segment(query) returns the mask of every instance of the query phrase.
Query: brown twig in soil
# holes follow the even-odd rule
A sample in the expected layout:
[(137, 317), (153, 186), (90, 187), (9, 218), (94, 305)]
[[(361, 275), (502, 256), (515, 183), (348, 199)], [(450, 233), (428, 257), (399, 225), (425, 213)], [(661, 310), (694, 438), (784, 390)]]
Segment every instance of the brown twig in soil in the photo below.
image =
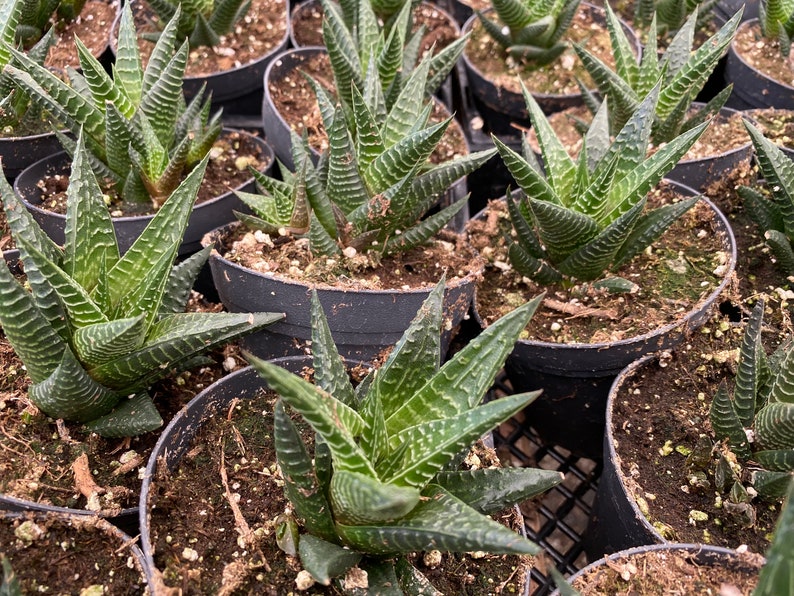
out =
[(62, 442), (72, 444), (76, 443), (78, 442), (71, 438), (69, 431), (66, 427), (63, 419), (56, 419), (56, 427), (59, 437)]
[(71, 465), (74, 475), (75, 487), (80, 493), (88, 499), (89, 504), (97, 499), (98, 495), (103, 494), (106, 490), (97, 484), (94, 480), (91, 472), (87, 454), (83, 453)]
[(593, 317), (606, 318), (612, 320), (618, 319), (618, 313), (613, 309), (602, 309), (584, 306), (580, 304), (564, 302), (548, 298), (543, 300), (543, 305), (550, 309), (570, 315), (570, 318)]
[(225, 496), (233, 513), (235, 521), (235, 527), (246, 546), (253, 544), (252, 532), (231, 492), (228, 482), (228, 478), (225, 465), (225, 455), (221, 449), (220, 464), (220, 474), (225, 493)]

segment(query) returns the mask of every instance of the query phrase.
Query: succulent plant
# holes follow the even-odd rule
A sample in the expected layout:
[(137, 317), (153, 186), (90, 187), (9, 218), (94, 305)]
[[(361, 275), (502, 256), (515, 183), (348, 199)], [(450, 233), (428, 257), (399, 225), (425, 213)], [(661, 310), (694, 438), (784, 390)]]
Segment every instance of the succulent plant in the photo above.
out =
[[(433, 290), (385, 363), (354, 388), (336, 349), (316, 294), (312, 297), (313, 338), (315, 385), (270, 363), (251, 357), (252, 365), (280, 397), (275, 409), (274, 436), (278, 460), (285, 482), (285, 493), (305, 531), (298, 536), (296, 520), (285, 519), (279, 533), (291, 537), (281, 543), (295, 545), (305, 569), (319, 582), (326, 584), (356, 564), (369, 572), (371, 593), (384, 593), (387, 582), (404, 589), (406, 582), (428, 581), (399, 554), (425, 550), (535, 554), (540, 548), (486, 516), (556, 485), (562, 479), (558, 472), (518, 468), (460, 470), (460, 459), (478, 438), (523, 408), (540, 392), (514, 395), (480, 405), (480, 400), (539, 303), (538, 297), (499, 320), (440, 368), (440, 333), (444, 280)], [(316, 433), (311, 458), (285, 406), (296, 410)]]
[(789, 56), (791, 49), (791, 39), (794, 34), (794, 2), (790, 0), (759, 0), (759, 23), (762, 35), (768, 39), (778, 41), (781, 53), (785, 57)]
[[(657, 19), (652, 18), (648, 40), (639, 62), (613, 10), (606, 4), (607, 22), (615, 65), (613, 69), (580, 45), (574, 44), (574, 48), (601, 95), (609, 98), (611, 130), (616, 133), (624, 126), (630, 116), (655, 85), (661, 85), (651, 137), (655, 145), (669, 142), (682, 133), (709, 119), (723, 107), (733, 87), (728, 85), (705, 105), (693, 110), (693, 103), (720, 59), (728, 49), (741, 18), (741, 9), (715, 34), (695, 50), (693, 44), (699, 14), (697, 7), (675, 35), (664, 53), (660, 56), (657, 51)], [(594, 114), (600, 101), (580, 83), (587, 104)]]
[[(11, 51), (20, 68), (8, 64), (4, 71), (14, 83), (29, 94), (33, 103), (51, 114), (76, 136), (82, 129), (90, 156), (90, 164), (98, 178), (110, 180), (117, 195), (127, 202), (149, 203), (158, 208), (190, 170), (196, 166), (209, 151), (221, 131), (220, 112), (210, 117), (210, 102), (200, 93), (186, 106), (182, 92), (182, 82), (188, 50), (186, 41), (176, 50), (178, 13), (171, 20), (158, 41), (145, 71), (142, 66), (130, 7), (127, 3), (122, 11), (117, 55), (112, 79), (80, 41), (76, 40), (82, 74), (70, 69), (69, 85), (17, 50)], [(74, 141), (59, 133), (62, 144), (70, 154), (74, 155)]]
[[(220, 37), (229, 32), (236, 23), (245, 16), (250, 7), (251, 0), (192, 0), (184, 2), (174, 2), (170, 0), (149, 0), (148, 4), (163, 22), (170, 22), (176, 16), (177, 40), (183, 40), (187, 38), (191, 47), (208, 46), (212, 47), (220, 44)], [(158, 39), (161, 33), (152, 36), (144, 35), (154, 40)]]
[(750, 503), (756, 493), (763, 498), (782, 498), (787, 492), (794, 473), (794, 397), (791, 390), (794, 385), (794, 350), (790, 341), (785, 341), (771, 357), (767, 357), (761, 342), (764, 301), (759, 299), (753, 310), (743, 336), (732, 396), (724, 383), (720, 385), (712, 400), (709, 416), (715, 439), (720, 442), (717, 450), (719, 454), (714, 477), (717, 490), (729, 494), (724, 506), (728, 513), (740, 514), (752, 522), (754, 514)]
[[(587, 281), (597, 280), (609, 271), (615, 271), (654, 242), (678, 218), (699, 200), (698, 196), (653, 209), (646, 209), (646, 196), (697, 139), (706, 127), (704, 123), (684, 133), (648, 157), (649, 140), (659, 91), (658, 84), (642, 102), (615, 139), (610, 141), (606, 100), (593, 119), (577, 163), (569, 155), (551, 128), (541, 109), (524, 86), (523, 91), (529, 114), (538, 139), (546, 169), (545, 177), (525, 138), (522, 155), (493, 137), (503, 161), (524, 194), (517, 201), (508, 193), (507, 204), (515, 235), (509, 247), (509, 258), (516, 271), (543, 284), (574, 280)], [(628, 290), (636, 285), (618, 277), (610, 277), (596, 282), (613, 290)]]
[[(348, 23), (349, 16), (330, 0), (321, 0), (325, 16), (323, 23), (323, 36), (333, 70), (336, 92), (341, 103), (349, 113), (352, 109), (352, 85), (362, 91), (372, 112), (381, 115), (391, 110), (411, 74), (418, 67), (420, 45), (424, 32), (423, 26), (409, 36), (412, 11), (411, 2), (405, 2), (389, 24), (388, 29), (381, 25), (369, 0), (359, 0), (355, 2), (355, 20), (352, 26)], [(462, 37), (431, 56), (425, 56), (420, 62), (427, 62), (428, 74), (425, 84), (424, 93), (416, 92), (415, 101), (424, 103), (438, 89), (454, 67), (463, 50), (467, 37)], [(371, 76), (379, 79), (379, 86), (368, 80)]]
[(31, 381), (28, 398), (42, 411), (53, 418), (83, 423), (91, 431), (109, 437), (132, 436), (158, 428), (162, 421), (147, 390), (153, 382), (198, 363), (196, 357), (211, 348), (258, 329), (281, 318), (280, 314), (183, 313), (195, 278), (209, 254), (208, 248), (173, 266), (207, 161), (206, 157), (177, 188), (124, 256), (120, 256), (112, 222), (97, 182), (89, 166), (83, 136), (79, 134), (67, 193), (66, 240), (63, 249), (54, 244), (35, 222), (4, 178), (0, 178), (0, 191), (8, 223), (18, 247), (27, 278), (26, 286), (18, 282), (4, 263), (0, 268), (0, 321), (4, 334), (24, 364)]
[(498, 17), (498, 21), (490, 19), (480, 11), (476, 13), (485, 30), (509, 55), (535, 65), (540, 66), (552, 62), (569, 46), (561, 40), (571, 23), (580, 4), (580, 0), (491, 0), (491, 5)]
[(649, 27), (654, 20), (656, 24), (653, 32), (648, 34), (663, 37), (673, 34), (683, 27), (685, 23), (693, 14), (697, 13), (696, 22), (696, 31), (706, 27), (713, 18), (713, 11), (719, 0), (640, 0), (635, 3), (634, 18), (634, 25), (641, 27)]
[(763, 230), (765, 239), (778, 265), (784, 272), (786, 276), (794, 275), (794, 249), (792, 245), (794, 241), (794, 165), (789, 157), (785, 154), (773, 143), (764, 137), (754, 125), (745, 119), (744, 124), (749, 133), (755, 149), (756, 159), (766, 183), (765, 190), (748, 186), (741, 186), (736, 190), (743, 200), (745, 209), (757, 225)]
[[(334, 70), (337, 90), (348, 89), (349, 93), (339, 92), (339, 103), (320, 85), (314, 84), (329, 146), (315, 165), (307, 140), (292, 132), (292, 152), (296, 170), (292, 173), (281, 167), (283, 182), (254, 173), (262, 195), (240, 193), (240, 197), (254, 211), (255, 216), (238, 216), (249, 226), (271, 233), (283, 229), (293, 234), (308, 234), (312, 254), (353, 256), (366, 251), (375, 261), (380, 254), (408, 250), (427, 241), (450, 221), (466, 202), (458, 201), (423, 219), (426, 213), (438, 202), (440, 194), (457, 180), (476, 169), (494, 154), (494, 150), (477, 152), (433, 165), (428, 160), (452, 119), (428, 125), (431, 108), (427, 93), (432, 65), (447, 64), (446, 51), (423, 59), (401, 84), (395, 84), (397, 71), (393, 70), (389, 91), (384, 91), (382, 75), (376, 74), (382, 63), (392, 69), (397, 67), (387, 59), (389, 43), (378, 55), (372, 53), (363, 77), (357, 52), (348, 48), (353, 38), (334, 14), (335, 9), (327, 4), (327, 28), (334, 28), (326, 39)], [(340, 72), (335, 63), (346, 61), (345, 55), (352, 58), (351, 68)], [(391, 40), (401, 28), (398, 24), (389, 36)], [(400, 15), (407, 22), (406, 8)]]

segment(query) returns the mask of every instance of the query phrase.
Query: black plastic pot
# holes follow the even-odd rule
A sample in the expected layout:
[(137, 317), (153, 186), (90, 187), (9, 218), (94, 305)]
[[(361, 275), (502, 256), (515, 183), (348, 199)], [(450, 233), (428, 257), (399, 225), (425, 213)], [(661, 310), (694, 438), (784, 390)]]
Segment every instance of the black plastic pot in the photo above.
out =
[[(725, 251), (730, 257), (723, 280), (713, 291), (678, 320), (652, 332), (618, 341), (588, 344), (565, 344), (539, 341), (519, 340), (505, 363), (505, 372), (515, 392), (522, 392), (543, 388), (543, 394), (525, 409), (526, 423), (534, 428), (545, 442), (565, 448), (580, 456), (598, 460), (603, 456), (602, 449), (608, 392), (616, 375), (629, 364), (648, 353), (669, 348), (681, 342), (688, 333), (702, 325), (707, 318), (710, 308), (729, 281), (736, 262), (736, 242), (727, 219), (711, 202), (704, 198), (704, 202), (714, 211), (716, 224), (726, 241)], [(678, 189), (690, 195), (697, 193), (678, 184)], [(475, 310), (475, 318), (481, 322)]]
[[(42, 192), (37, 183), (46, 176), (61, 175), (68, 175), (71, 168), (71, 159), (65, 151), (52, 155), (35, 163), (21, 173), (15, 181), (14, 190), (22, 199), (38, 223), (53, 240), (61, 246), (64, 242), (65, 216), (40, 207)], [(195, 252), (201, 248), (201, 238), (209, 231), (220, 225), (234, 220), (233, 210), (242, 210), (246, 207), (233, 191), (244, 191), (253, 192), (256, 188), (252, 177), (247, 182), (213, 199), (196, 204), (190, 217), (188, 226), (178, 256), (185, 256)], [(120, 249), (123, 253), (129, 248), (152, 219), (153, 215), (143, 215), (112, 218)], [(264, 171), (268, 171), (274, 163), (272, 150), (264, 140), (244, 131), (233, 131), (249, 136), (259, 149), (261, 159), (266, 165)], [(226, 133), (233, 132), (225, 128)]]
[(3, 173), (8, 180), (12, 181), (25, 169), (35, 162), (61, 150), (61, 144), (53, 132), (20, 137), (0, 137), (0, 156), (2, 160), (2, 167)]
[[(241, 340), (243, 346), (261, 358), (267, 359), (285, 356), (305, 354), (311, 335), (310, 303), (312, 286), (263, 274), (228, 260), (214, 250), (210, 257), (210, 266), (217, 291), (226, 309), (232, 312), (285, 312), (287, 318), (268, 327), (266, 331), (253, 334)], [(384, 349), (392, 346), (399, 340), (432, 288), (408, 290), (397, 289), (348, 291), (336, 289), (330, 286), (315, 286), (335, 341), (341, 356), (355, 360), (370, 361)], [(466, 315), (474, 293), (476, 273), (471, 273), (462, 279), (448, 280), (444, 298), (445, 324), (442, 340), (442, 353), (446, 352), (454, 331)], [(205, 236), (204, 245), (209, 244), (234, 229), (238, 224), (230, 224)]]
[[(141, 548), (149, 585), (153, 594), (165, 593), (160, 574), (155, 565), (150, 519), (152, 505), (156, 495), (158, 472), (163, 466), (172, 471), (190, 447), (195, 435), (210, 418), (227, 409), (232, 400), (241, 399), (250, 399), (269, 388), (266, 383), (250, 365), (232, 373), (215, 382), (195, 397), (171, 419), (151, 452), (144, 474), (140, 499), (140, 512), (139, 517)], [(312, 357), (303, 356), (281, 359), (273, 362), (292, 372), (299, 372), (306, 366), (312, 366)]]
[[(514, 137), (518, 136), (517, 127), (526, 129), (531, 126), (522, 93), (496, 85), (489, 77), (490, 73), (481, 72), (469, 58), (465, 49), (462, 58), (469, 90), (476, 108), (484, 120), (486, 131), (501, 136)], [(529, 90), (546, 115), (583, 104), (582, 93), (560, 94), (542, 94)], [(583, 2), (580, 10), (590, 10), (605, 28), (605, 14), (602, 8)], [(632, 29), (627, 24), (622, 23), (624, 30), (640, 52), (641, 47)], [(463, 34), (470, 32), (478, 19), (475, 13), (464, 24), (462, 30)], [(488, 9), (483, 13), (489, 16), (493, 9)]]
[[(668, 552), (683, 552), (692, 563), (697, 566), (724, 566), (731, 569), (738, 570), (754, 575), (758, 573), (763, 562), (763, 557), (750, 557), (733, 550), (709, 545), (695, 544), (668, 543), (668, 544), (645, 545), (617, 552), (595, 561), (579, 571), (568, 579), (569, 583), (574, 584), (579, 578), (590, 575), (602, 568), (614, 567), (628, 561), (633, 556), (659, 551)], [(744, 593), (750, 593), (748, 586), (737, 586)], [(639, 566), (637, 573), (644, 573), (643, 567)], [(556, 590), (551, 595), (560, 596), (560, 591)]]
[[(743, 145), (721, 153), (696, 159), (688, 159), (679, 161), (665, 177), (697, 190), (704, 191), (707, 186), (724, 177), (743, 163), (749, 163), (753, 153), (753, 147), (748, 137)], [(729, 108), (722, 108), (716, 118), (724, 121), (737, 111)]]
[[(134, 593), (145, 594), (145, 580), (148, 575), (142, 552), (131, 536), (103, 519), (83, 515), (79, 516), (53, 511), (6, 511), (0, 510), (0, 523), (5, 524), (20, 521), (30, 521), (50, 527), (59, 526), (68, 528), (74, 539), (79, 542), (80, 532), (97, 532), (103, 536), (104, 541), (108, 543), (108, 549), (115, 546), (117, 555), (125, 557), (125, 564), (137, 570), (140, 578), (139, 590)], [(13, 544), (3, 545), (12, 567), (19, 576), (23, 569), (14, 565)], [(70, 558), (77, 556), (86, 557), (85, 552), (78, 551), (73, 554), (60, 556), (57, 562), (61, 565), (68, 567)], [(71, 591), (75, 586), (69, 584), (58, 586), (60, 593), (77, 593)], [(46, 579), (46, 574), (41, 570), (33, 570), (41, 580)], [(23, 548), (37, 548), (35, 541)], [(24, 575), (29, 576), (30, 569), (25, 571)], [(80, 577), (74, 577), (75, 583)]]
[[(726, 83), (733, 83), (734, 87), (728, 105), (736, 109), (745, 109), (773, 107), (777, 108), (794, 109), (794, 87), (780, 82), (757, 70), (735, 51), (735, 43), (729, 46), (725, 71), (725, 77)], [(743, 30), (754, 27), (758, 28), (758, 19), (753, 19), (740, 24), (737, 35)], [(789, 69), (781, 55), (781, 69)]]
[(744, 11), (742, 17), (742, 21), (758, 18), (759, 10), (759, 0), (719, 0), (713, 9), (714, 19), (719, 28), (726, 22), (744, 5)]

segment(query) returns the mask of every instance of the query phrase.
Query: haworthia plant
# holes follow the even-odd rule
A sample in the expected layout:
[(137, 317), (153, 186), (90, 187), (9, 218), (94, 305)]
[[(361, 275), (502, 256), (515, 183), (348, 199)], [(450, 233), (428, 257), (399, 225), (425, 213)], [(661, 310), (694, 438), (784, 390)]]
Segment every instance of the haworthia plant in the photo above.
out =
[[(571, 158), (531, 94), (523, 87), (524, 96), (545, 164), (545, 177), (525, 138), (523, 156), (493, 137), (504, 163), (524, 194), (517, 201), (508, 192), (507, 203), (515, 236), (509, 248), (510, 261), (517, 272), (544, 284), (574, 280), (587, 281), (597, 280), (628, 262), (659, 238), (669, 226), (699, 200), (698, 196), (653, 209), (646, 208), (646, 196), (698, 138), (705, 128), (706, 122), (686, 132), (648, 156), (649, 141), (659, 90), (658, 84), (651, 91), (614, 139), (610, 140), (606, 100), (593, 119), (577, 162)], [(635, 285), (616, 276), (598, 281), (610, 289), (629, 289)]]
[[(611, 130), (615, 134), (623, 127), (642, 101), (655, 86), (661, 85), (655, 112), (651, 139), (655, 145), (670, 142), (682, 133), (711, 118), (723, 107), (731, 92), (732, 86), (728, 85), (705, 105), (695, 108), (692, 104), (731, 43), (742, 14), (741, 9), (716, 33), (696, 49), (692, 49), (699, 15), (697, 8), (678, 31), (665, 51), (659, 55), (656, 44), (657, 20), (652, 19), (648, 39), (641, 58), (636, 57), (634, 50), (613, 10), (606, 3), (607, 25), (610, 36), (615, 67), (609, 66), (582, 46), (574, 43), (574, 48), (601, 95), (609, 98), (609, 114)], [(586, 102), (594, 114), (600, 103), (597, 97), (580, 84)]]
[[(10, 50), (20, 67), (6, 66), (4, 70), (18, 86), (26, 91), (36, 105), (50, 113), (76, 136), (82, 129), (90, 156), (90, 164), (98, 178), (110, 180), (116, 193), (123, 201), (151, 203), (157, 209), (192, 168), (196, 166), (209, 151), (221, 131), (220, 112), (210, 117), (210, 102), (200, 93), (186, 106), (182, 92), (182, 82), (188, 54), (188, 43), (179, 41), (176, 26), (179, 14), (175, 15), (161, 35), (144, 70), (142, 66), (131, 9), (128, 2), (122, 12), (116, 61), (111, 78), (78, 38), (76, 42), (82, 73), (69, 70), (70, 85), (64, 82), (20, 52)], [(69, 154), (74, 154), (74, 140), (58, 135)]]
[[(202, 46), (215, 46), (220, 44), (222, 36), (230, 32), (235, 24), (247, 14), (251, 4), (251, 0), (192, 0), (181, 2), (175, 2), (171, 0), (148, 0), (148, 4), (163, 22), (168, 22), (176, 17), (177, 39), (181, 41), (187, 38), (191, 48)], [(152, 38), (157, 39), (160, 34), (155, 34)]]
[(499, 20), (492, 20), (479, 11), (476, 13), (485, 30), (509, 55), (540, 67), (558, 58), (568, 46), (562, 39), (572, 22), (581, 0), (491, 0), (491, 4)]
[(24, 285), (16, 280), (6, 264), (0, 265), (0, 321), (4, 334), (24, 364), (31, 381), (29, 398), (41, 411), (54, 418), (83, 423), (90, 430), (109, 437), (132, 436), (156, 429), (162, 422), (147, 389), (153, 382), (197, 364), (196, 357), (207, 350), (254, 331), (283, 317), (279, 314), (184, 313), (193, 282), (210, 252), (207, 248), (179, 264), (173, 265), (207, 163), (206, 157), (175, 190), (129, 250), (121, 257), (110, 217), (97, 182), (89, 166), (83, 136), (79, 134), (67, 193), (66, 238), (64, 248), (57, 247), (39, 227), (5, 180), (0, 176), (0, 193), (10, 229), (19, 249), (27, 280)]
[[(371, 593), (400, 593), (395, 586), (409, 594), (407, 577), (415, 584), (422, 574), (399, 555), (421, 550), (537, 554), (539, 547), (486, 516), (556, 485), (562, 479), (558, 472), (518, 468), (462, 470), (458, 464), (477, 439), (535, 399), (539, 391), (506, 397), (484, 404), (479, 403), (540, 301), (538, 297), (498, 321), (440, 367), (440, 333), (444, 280), (433, 290), (384, 364), (354, 388), (340, 359), (315, 292), (312, 307), (315, 385), (270, 363), (250, 357), (252, 365), (281, 398), (276, 407), (274, 440), (287, 495), (304, 532), (291, 537), (305, 569), (320, 583), (328, 584), (355, 565), (369, 571)], [(295, 409), (316, 432), (311, 458), (285, 406)], [(295, 524), (285, 521), (281, 531), (294, 533)]]
[[(365, 251), (374, 263), (379, 255), (408, 250), (426, 242), (447, 224), (466, 203), (460, 200), (428, 217), (424, 217), (451, 185), (486, 162), (496, 151), (490, 150), (469, 154), (433, 165), (428, 159), (440, 142), (452, 118), (436, 123), (429, 122), (432, 107), (427, 94), (432, 77), (430, 68), (451, 68), (446, 51), (424, 59), (399, 83), (391, 61), (386, 58), (392, 41), (383, 46), (383, 32), (372, 48), (380, 48), (379, 53), (371, 55), (363, 76), (361, 57), (356, 51), (334, 50), (336, 44), (344, 48), (354, 43), (335, 8), (327, 5), (328, 48), (340, 97), (338, 102), (318, 84), (314, 84), (329, 146), (315, 165), (307, 140), (292, 132), (292, 152), (296, 169), (294, 173), (281, 168), (283, 181), (254, 174), (262, 195), (239, 193), (255, 216), (238, 216), (249, 226), (271, 233), (281, 229), (294, 234), (308, 234), (312, 254), (350, 257)], [(380, 64), (392, 74), (388, 89), (384, 87)], [(405, 28), (397, 24), (389, 35), (390, 40)], [(399, 16), (407, 24), (407, 7)], [(344, 70), (338, 62), (350, 65)]]
[[(790, 341), (783, 344), (772, 357), (767, 357), (761, 342), (764, 302), (759, 300), (752, 312), (743, 337), (732, 396), (724, 384), (719, 387), (712, 400), (709, 416), (715, 439), (724, 443), (725, 447), (735, 458), (720, 451), (715, 477), (718, 491), (727, 491), (730, 503), (738, 506), (739, 513), (753, 515), (746, 505), (753, 499), (742, 479), (749, 477), (752, 488), (759, 496), (767, 498), (783, 498), (794, 475), (794, 371), (794, 351)], [(727, 462), (737, 458), (742, 469), (738, 470)], [(725, 507), (729, 513), (733, 508)]]
[(41, 39), (46, 32), (54, 28), (60, 29), (80, 15), (86, 0), (25, 0), (22, 4), (22, 9), (15, 37), (27, 47)]
[(762, 34), (765, 38), (778, 41), (782, 56), (788, 57), (791, 50), (791, 41), (794, 34), (794, 0), (759, 0), (759, 23)]
[(778, 265), (787, 277), (794, 274), (794, 165), (789, 157), (776, 145), (765, 137), (753, 124), (745, 120), (744, 124), (754, 145), (756, 158), (765, 182), (766, 193), (760, 189), (748, 186), (740, 186), (737, 191), (743, 200), (746, 211), (763, 232), (766, 241)]

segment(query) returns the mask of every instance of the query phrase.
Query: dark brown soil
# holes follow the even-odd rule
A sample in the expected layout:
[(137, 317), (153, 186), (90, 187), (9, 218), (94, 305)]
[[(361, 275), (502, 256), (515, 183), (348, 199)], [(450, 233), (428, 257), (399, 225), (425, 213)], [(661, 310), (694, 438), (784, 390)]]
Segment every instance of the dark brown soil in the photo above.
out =
[(627, 596), (637, 594), (648, 596), (660, 596), (673, 594), (704, 595), (719, 594), (737, 596), (749, 596), (756, 584), (758, 571), (763, 562), (757, 555), (743, 555), (736, 565), (699, 565), (689, 554), (669, 551), (655, 551), (617, 559), (597, 568), (576, 581), (573, 586), (584, 594), (595, 596)]
[[(725, 381), (732, 390), (744, 326), (732, 322), (728, 316), (717, 314), (678, 349), (662, 353), (659, 360), (644, 367), (622, 385), (614, 405), (612, 429), (622, 472), (630, 490), (651, 522), (664, 537), (672, 541), (691, 543), (706, 543), (732, 548), (747, 545), (752, 552), (763, 553), (767, 549), (780, 509), (780, 503), (756, 499), (753, 503), (755, 523), (751, 528), (743, 515), (731, 515), (721, 502), (728, 499), (713, 485), (714, 465), (698, 465), (686, 455), (695, 451), (702, 436), (713, 439), (709, 418), (710, 403), (719, 383)], [(767, 353), (771, 353), (791, 331), (786, 302), (776, 295), (767, 295), (767, 310), (788, 323), (784, 328), (775, 328), (766, 321), (763, 339)], [(705, 472), (707, 477), (694, 481), (696, 472)], [(744, 312), (750, 307), (739, 303)]]
[[(335, 84), (328, 55), (321, 53), (302, 62), (299, 68), (295, 68), (287, 72), (281, 83), (271, 80), (267, 82), (271, 98), (278, 112), (290, 126), (300, 134), (305, 130), (311, 146), (320, 153), (328, 147), (328, 140), (315, 94), (310, 84), (302, 73), (308, 74), (331, 93), (335, 93)], [(431, 163), (440, 163), (468, 153), (468, 149), (463, 132), (456, 120), (452, 120), (439, 144), (429, 158)], [(441, 101), (434, 101), (430, 122), (439, 122), (451, 115)]]
[[(642, 253), (614, 274), (637, 283), (640, 289), (637, 293), (611, 294), (580, 283), (568, 288), (558, 285), (544, 287), (526, 279), (520, 279), (509, 265), (504, 240), (498, 229), (510, 223), (503, 203), (490, 202), (487, 218), (469, 222), (470, 241), (487, 261), (482, 282), (478, 285), (477, 302), (478, 313), (487, 324), (543, 291), (547, 292), (543, 305), (536, 313), (522, 336), (526, 339), (562, 343), (597, 343), (625, 339), (651, 331), (680, 319), (718, 286), (724, 276), (729, 256), (725, 249), (725, 239), (717, 232), (713, 211), (700, 202), (675, 224), (656, 242), (652, 251)], [(654, 206), (663, 204), (673, 199), (671, 193), (658, 190), (649, 195), (649, 202)]]
[[(201, 203), (215, 198), (250, 181), (251, 177), (248, 165), (262, 171), (270, 165), (270, 159), (262, 153), (261, 149), (251, 138), (236, 131), (223, 132), (210, 151), (211, 156), (200, 187), (196, 203)], [(66, 214), (66, 192), (69, 182), (69, 176), (55, 175), (44, 179), (38, 184), (42, 191), (42, 208), (61, 214)], [(111, 188), (104, 188), (111, 197), (110, 209), (112, 217), (153, 214), (152, 203), (140, 204), (121, 201)]]
[[(162, 571), (165, 584), (184, 592), (205, 594), (252, 593), (279, 595), (293, 592), (301, 566), (298, 558), (286, 556), (277, 546), (274, 537), (276, 518), (290, 508), (283, 495), (283, 483), (272, 446), (272, 413), (275, 396), (265, 392), (261, 397), (237, 402), (221, 415), (214, 416), (198, 433), (187, 456), (172, 475), (158, 474), (155, 492), (152, 499), (151, 530), (156, 566)], [(508, 594), (521, 592), (522, 558), (509, 556), (443, 554), (441, 566), (429, 569), (421, 553), (410, 558), (444, 594)], [(313, 585), (301, 594), (341, 594), (336, 588)], [(243, 534), (249, 536), (248, 544), (241, 542)]]
[[(416, 31), (421, 25), (425, 25), (427, 32), (422, 41), (420, 55), (428, 50), (435, 44), (435, 52), (439, 51), (459, 37), (459, 30), (457, 25), (451, 22), (451, 17), (441, 11), (434, 5), (423, 1), (414, 10), (412, 31)], [(324, 13), (318, 0), (317, 1), (299, 3), (292, 13), (292, 35), (301, 47), (310, 46), (325, 46), (322, 32), (322, 21)]]
[(445, 271), (447, 284), (452, 284), (469, 275), (478, 275), (482, 267), (481, 261), (462, 236), (451, 232), (442, 231), (435, 241), (407, 252), (387, 256), (375, 262), (372, 253), (360, 253), (352, 257), (313, 257), (310, 253), (307, 239), (281, 238), (272, 239), (261, 232), (253, 233), (242, 227), (237, 227), (232, 234), (219, 239), (218, 251), (226, 258), (258, 272), (307, 283), (333, 286), (340, 289), (359, 290), (426, 288), (435, 285)]
[(745, 113), (761, 131), (765, 137), (781, 147), (794, 150), (794, 110), (790, 110), (773, 108), (746, 110)]
[[(551, 64), (536, 68), (529, 63), (521, 63), (506, 55), (502, 48), (487, 34), (478, 19), (472, 26), (472, 34), (465, 51), (466, 55), (481, 73), (486, 73), (489, 80), (496, 85), (520, 94), (519, 78), (523, 80), (528, 90), (535, 94), (548, 94), (563, 95), (580, 94), (576, 82), (577, 77), (592, 88), (589, 76), (577, 58), (572, 48), (568, 49)], [(610, 38), (601, 15), (601, 21), (594, 20), (592, 11), (581, 7), (563, 39), (583, 45), (586, 49), (609, 65), (613, 65)]]
[(794, 67), (792, 63), (794, 59), (794, 53), (787, 58), (781, 54), (778, 41), (764, 38), (761, 34), (760, 27), (757, 21), (751, 24), (746, 23), (739, 27), (733, 42), (734, 51), (753, 67), (768, 77), (785, 85), (794, 86)]
[(145, 583), (140, 566), (131, 554), (128, 543), (123, 542), (117, 534), (108, 536), (107, 522), (88, 516), (70, 517), (68, 524), (56, 517), (45, 518), (26, 515), (14, 520), (0, 518), (0, 554), (7, 557), (19, 582), (22, 594), (50, 593), (55, 594), (109, 594), (121, 596), (141, 594), (145, 593)]
[[(22, 364), (5, 338), (0, 334), (0, 449), (0, 493), (17, 498), (72, 508), (100, 510), (103, 515), (115, 515), (123, 509), (137, 506), (140, 489), (140, 474), (159, 435), (157, 431), (127, 440), (109, 440), (85, 432), (79, 424), (59, 423), (41, 413), (27, 398), (28, 380)], [(150, 392), (165, 422), (201, 390), (222, 376), (229, 369), (244, 364), (237, 349), (233, 346), (210, 353), (212, 363), (157, 383)], [(73, 464), (85, 454), (96, 485), (96, 495), (88, 490), (83, 494), (77, 484)], [(207, 303), (195, 295), (189, 310), (220, 310), (220, 305)]]
[[(258, 59), (270, 53), (280, 45), (287, 34), (287, 14), (288, 8), (286, 0), (252, 0), (250, 10), (234, 27), (230, 33), (222, 37), (221, 45), (211, 48), (203, 47), (191, 49), (186, 70), (186, 76), (193, 77), (234, 69)], [(158, 18), (152, 14), (145, 0), (139, 0), (132, 5), (137, 32), (158, 31)], [(139, 36), (139, 47), (145, 65), (154, 45)]]
[(48, 66), (64, 71), (67, 66), (77, 67), (79, 63), (76, 47), (73, 40), (76, 35), (87, 47), (96, 59), (108, 48), (111, 27), (116, 16), (118, 2), (107, 0), (91, 0), (85, 4), (79, 17), (64, 28), (58, 31), (58, 42), (51, 48), (46, 61)]

